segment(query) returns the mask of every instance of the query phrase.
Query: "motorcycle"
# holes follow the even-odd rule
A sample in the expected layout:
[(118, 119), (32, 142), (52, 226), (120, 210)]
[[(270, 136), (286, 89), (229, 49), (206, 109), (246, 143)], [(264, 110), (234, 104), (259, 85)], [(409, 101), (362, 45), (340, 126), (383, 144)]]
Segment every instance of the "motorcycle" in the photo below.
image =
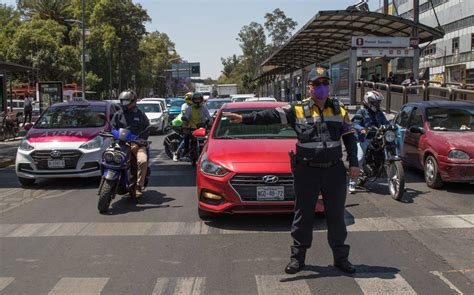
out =
[(389, 191), (392, 198), (399, 201), (402, 199), (405, 189), (405, 180), (404, 171), (398, 151), (396, 142), (397, 136), (397, 129), (396, 125), (391, 124), (377, 128), (378, 127), (371, 127), (366, 136), (366, 140), (370, 140), (364, 159), (364, 163), (361, 174), (358, 178), (357, 183), (358, 186), (362, 186), (370, 179), (375, 180), (382, 177), (387, 177)]
[(172, 126), (171, 128), (171, 132), (165, 137), (164, 142), (164, 148), (167, 155), (170, 159), (172, 159), (179, 146), (179, 145), (183, 139), (183, 130), (181, 126)]
[[(110, 138), (111, 142), (109, 146), (103, 153), (101, 166), (102, 172), (102, 177), (98, 192), (99, 197), (98, 204), (98, 209), (100, 213), (106, 213), (112, 200), (117, 194), (122, 195), (129, 194), (133, 199), (137, 200), (135, 195), (137, 172), (137, 162), (135, 157), (131, 151), (131, 144), (134, 143), (140, 146), (146, 146), (148, 159), (149, 157), (149, 148), (150, 142), (139, 138), (139, 136), (148, 129), (146, 129), (139, 135), (133, 134), (130, 130), (121, 128), (118, 130), (113, 130), (110, 132), (101, 132), (100, 136)], [(150, 168), (148, 167), (144, 186), (147, 186), (150, 173)]]

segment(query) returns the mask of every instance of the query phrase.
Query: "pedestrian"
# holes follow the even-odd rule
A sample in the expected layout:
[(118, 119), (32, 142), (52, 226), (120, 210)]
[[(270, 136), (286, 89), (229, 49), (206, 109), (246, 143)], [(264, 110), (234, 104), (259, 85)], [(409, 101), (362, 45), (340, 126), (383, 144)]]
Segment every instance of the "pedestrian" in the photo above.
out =
[(393, 72), (390, 72), (386, 82), (389, 84), (393, 84), (395, 83), (393, 75)]
[(24, 120), (23, 125), (25, 125), (28, 120), (28, 123), (31, 123), (32, 118), (33, 104), (33, 98), (28, 95), (24, 97)]
[(296, 83), (294, 91), (295, 95), (295, 100), (297, 101), (301, 101), (301, 85), (299, 79), (298, 79), (297, 83)]
[(342, 105), (334, 98), (329, 98), (330, 80), (326, 70), (318, 67), (309, 73), (308, 90), (310, 98), (286, 106), (243, 115), (232, 113), (223, 113), (232, 123), (257, 124), (288, 124), (296, 131), (298, 140), (296, 147), (296, 154), (290, 152), (291, 165), (294, 178), (295, 200), (295, 213), (291, 233), (294, 242), (291, 248), (291, 256), (289, 264), (285, 268), (285, 273), (292, 274), (299, 272), (305, 265), (306, 250), (311, 247), (312, 239), (315, 207), (319, 193), (323, 195), (328, 233), (328, 241), (333, 253), (334, 266), (346, 273), (355, 274), (355, 268), (349, 261), (349, 245), (345, 244), (347, 233), (344, 217), (346, 195), (347, 191), (346, 178), (346, 170), (342, 160), (342, 153), (341, 138), (348, 153), (350, 178), (355, 179), (359, 174), (357, 155), (357, 144), (348, 114)]

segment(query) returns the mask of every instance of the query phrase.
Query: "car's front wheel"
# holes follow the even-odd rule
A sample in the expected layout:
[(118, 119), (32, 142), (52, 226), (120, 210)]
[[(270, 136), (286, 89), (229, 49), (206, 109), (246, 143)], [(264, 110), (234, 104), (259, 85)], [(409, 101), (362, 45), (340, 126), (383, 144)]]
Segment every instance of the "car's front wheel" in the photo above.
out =
[(22, 186), (26, 187), (34, 185), (35, 181), (35, 179), (25, 178), (21, 177), (18, 177), (18, 180)]
[(434, 157), (430, 155), (426, 158), (424, 168), (425, 181), (428, 186), (428, 187), (436, 189), (440, 188), (443, 186), (443, 182), (440, 175), (438, 163)]

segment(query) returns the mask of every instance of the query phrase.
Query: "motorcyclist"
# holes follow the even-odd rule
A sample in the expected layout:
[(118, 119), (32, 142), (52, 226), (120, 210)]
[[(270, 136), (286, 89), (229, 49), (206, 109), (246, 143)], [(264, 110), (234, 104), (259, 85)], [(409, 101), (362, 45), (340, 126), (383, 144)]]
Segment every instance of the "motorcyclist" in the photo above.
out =
[[(133, 134), (137, 135), (144, 140), (148, 139), (149, 134), (146, 130), (150, 124), (148, 119), (144, 113), (137, 108), (137, 102), (138, 98), (135, 92), (128, 90), (120, 93), (119, 98), (122, 109), (116, 113), (114, 115), (111, 121), (111, 125), (113, 129), (117, 129), (124, 128), (130, 130)], [(142, 196), (147, 171), (148, 159), (146, 147), (145, 145), (140, 145), (136, 143), (131, 143), (131, 150), (137, 161), (137, 182), (135, 196), (138, 198)]]
[[(380, 107), (384, 97), (380, 92), (373, 90), (367, 92), (364, 96), (362, 102), (363, 104), (363, 108), (359, 109), (356, 113), (353, 120), (353, 127), (356, 132), (358, 151), (357, 156), (358, 158), (359, 168), (362, 169), (366, 150), (370, 143), (371, 139), (366, 137), (369, 128), (374, 126), (378, 128), (382, 125), (387, 125), (389, 122)], [(356, 180), (351, 178), (348, 189), (350, 193), (354, 193), (356, 186)]]
[(194, 93), (191, 99), (192, 105), (188, 107), (186, 111), (182, 117), (183, 125), (187, 130), (184, 136), (184, 148), (186, 154), (189, 147), (189, 142), (192, 136), (192, 131), (198, 128), (203, 127), (211, 123), (212, 119), (207, 108), (204, 103), (204, 97), (202, 93), (196, 92), (198, 93)]

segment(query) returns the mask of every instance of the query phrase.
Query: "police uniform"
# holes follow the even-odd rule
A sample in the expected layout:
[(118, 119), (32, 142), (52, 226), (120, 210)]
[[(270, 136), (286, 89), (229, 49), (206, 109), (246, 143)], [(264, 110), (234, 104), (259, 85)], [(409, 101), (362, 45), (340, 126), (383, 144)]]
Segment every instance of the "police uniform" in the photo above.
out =
[(342, 152), (341, 137), (345, 145), (351, 167), (357, 167), (357, 150), (356, 141), (348, 114), (344, 108), (336, 99), (328, 98), (323, 109), (320, 109), (312, 99), (308, 99), (286, 106), (242, 115), (242, 123), (247, 124), (273, 124), (280, 123), (290, 125), (297, 133), (296, 155), (292, 159), (292, 169), (294, 177), (295, 199), (295, 214), (291, 230), (291, 234), (295, 244), (291, 248), (291, 259), (299, 263), (298, 270), (304, 266), (306, 249), (311, 247), (315, 207), (319, 193), (323, 196), (328, 233), (328, 240), (333, 252), (335, 265), (342, 263), (348, 263), (349, 247), (345, 242), (347, 234), (344, 216), (346, 193), (346, 170), (342, 161)]

